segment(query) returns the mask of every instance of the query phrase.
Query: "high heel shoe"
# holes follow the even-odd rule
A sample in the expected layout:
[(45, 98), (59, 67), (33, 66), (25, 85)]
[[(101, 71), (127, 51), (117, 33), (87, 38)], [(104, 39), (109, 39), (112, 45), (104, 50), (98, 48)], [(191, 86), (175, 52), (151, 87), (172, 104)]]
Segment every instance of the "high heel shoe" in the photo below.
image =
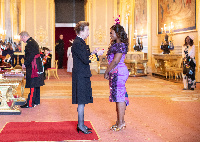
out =
[(113, 128), (112, 130), (115, 131), (119, 131), (126, 128), (125, 122), (124, 124), (119, 127), (118, 126)]
[(93, 132), (89, 131), (85, 131), (81, 130), (77, 125), (77, 130), (79, 134), (79, 130), (80, 131), (85, 134), (89, 134)]
[[(89, 128), (85, 125), (84, 126), (86, 130), (91, 130), (93, 129)], [(78, 123), (77, 126), (78, 128)]]
[(113, 125), (112, 125), (110, 129), (112, 130), (112, 129), (117, 127), (117, 124)]
[(118, 121), (116, 121), (116, 124), (111, 126), (110, 130), (111, 129), (112, 131), (112, 129), (117, 127)]
[(92, 130), (93, 129), (89, 128), (85, 125), (84, 125), (87, 131), (88, 130)]

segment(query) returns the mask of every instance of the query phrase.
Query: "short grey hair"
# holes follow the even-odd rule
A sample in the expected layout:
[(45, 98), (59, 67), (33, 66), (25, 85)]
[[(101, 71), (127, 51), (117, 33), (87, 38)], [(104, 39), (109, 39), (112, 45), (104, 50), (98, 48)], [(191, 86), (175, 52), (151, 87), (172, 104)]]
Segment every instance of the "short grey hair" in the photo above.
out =
[(79, 21), (76, 25), (76, 27), (74, 29), (77, 35), (80, 34), (80, 31), (84, 31), (84, 28), (87, 26), (89, 26), (89, 22), (85, 21)]
[(23, 31), (18, 35), (23, 36), (29, 37), (30, 36), (27, 31)]

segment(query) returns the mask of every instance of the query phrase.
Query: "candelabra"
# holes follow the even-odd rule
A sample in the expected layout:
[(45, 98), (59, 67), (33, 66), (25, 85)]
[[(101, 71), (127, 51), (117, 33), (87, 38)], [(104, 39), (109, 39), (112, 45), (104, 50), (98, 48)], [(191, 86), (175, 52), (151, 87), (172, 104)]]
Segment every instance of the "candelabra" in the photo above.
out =
[[(140, 37), (137, 37), (137, 29), (136, 31), (135, 29), (136, 33), (134, 33), (134, 37), (133, 40), (134, 46), (133, 47), (135, 51), (139, 51), (143, 50), (143, 41), (142, 43), (143, 35), (143, 30), (142, 28), (141, 35)], [(138, 41), (139, 42), (136, 41), (137, 39)]]
[(168, 54), (171, 52), (169, 51), (174, 49), (173, 40), (172, 38), (174, 34), (173, 31), (173, 26), (174, 28), (173, 23), (174, 22), (171, 22), (171, 26), (169, 26), (169, 30), (168, 30), (169, 32), (168, 33), (166, 32), (167, 30), (166, 24), (164, 24), (164, 31), (163, 33), (163, 28), (161, 28), (161, 34), (162, 42), (160, 47), (163, 51), (163, 54)]

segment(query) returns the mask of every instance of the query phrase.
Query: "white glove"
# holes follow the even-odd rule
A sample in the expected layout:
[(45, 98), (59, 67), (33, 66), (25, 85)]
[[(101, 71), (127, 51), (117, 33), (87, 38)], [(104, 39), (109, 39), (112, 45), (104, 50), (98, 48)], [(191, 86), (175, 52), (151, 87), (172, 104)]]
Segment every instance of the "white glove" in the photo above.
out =
[(100, 56), (104, 54), (104, 49), (100, 50), (97, 52), (98, 57), (99, 56)]
[(97, 53), (99, 48), (100, 47), (96, 48), (95, 49), (91, 54), (91, 55)]

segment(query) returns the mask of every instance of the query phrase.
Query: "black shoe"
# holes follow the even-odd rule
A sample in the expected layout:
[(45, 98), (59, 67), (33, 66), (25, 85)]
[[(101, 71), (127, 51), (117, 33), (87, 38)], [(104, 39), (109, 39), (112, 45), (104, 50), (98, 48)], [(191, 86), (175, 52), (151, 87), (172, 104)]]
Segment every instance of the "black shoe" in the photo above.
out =
[(34, 104), (34, 108), (35, 107), (40, 104)]
[(81, 130), (77, 125), (77, 130), (79, 134), (79, 130), (80, 131), (85, 134), (89, 134), (93, 132), (89, 131), (85, 131)]
[(23, 105), (19, 107), (24, 108), (33, 108), (31, 107), (30, 107), (26, 104)]
[(85, 125), (84, 125), (87, 131), (88, 130), (92, 130), (93, 129), (89, 128)]
[(190, 90), (194, 90), (194, 88), (190, 88)]

